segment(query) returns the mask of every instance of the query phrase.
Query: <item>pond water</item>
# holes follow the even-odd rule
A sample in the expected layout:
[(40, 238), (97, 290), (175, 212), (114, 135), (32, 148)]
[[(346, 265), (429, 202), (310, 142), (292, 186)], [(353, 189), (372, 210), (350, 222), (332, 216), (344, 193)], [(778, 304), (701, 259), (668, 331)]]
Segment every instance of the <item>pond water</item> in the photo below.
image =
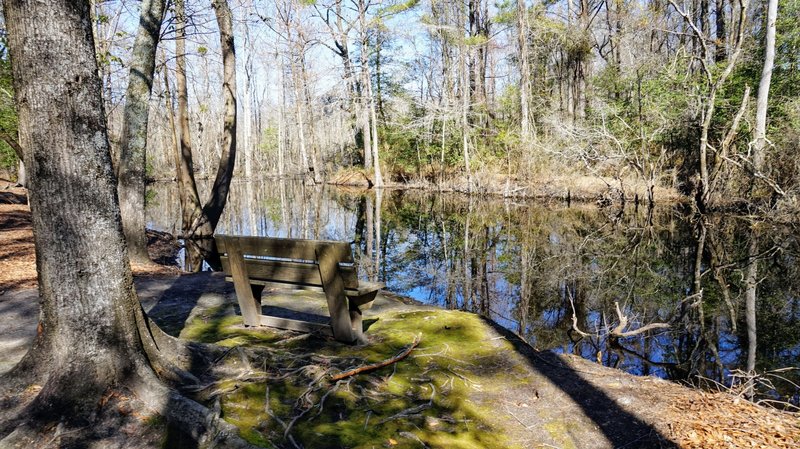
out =
[[(694, 218), (679, 206), (649, 210), (628, 205), (625, 209), (513, 199), (472, 197), (407, 190), (366, 191), (307, 185), (294, 181), (235, 182), (217, 233), (352, 241), (362, 278), (386, 282), (388, 290), (412, 297), (424, 303), (481, 313), (528, 340), (534, 347), (579, 355), (636, 374), (727, 385), (743, 383), (738, 375), (752, 365), (761, 375), (757, 383), (760, 398), (798, 404), (800, 397), (800, 281), (798, 266), (800, 240), (795, 229), (753, 222), (742, 217), (724, 216)], [(180, 226), (179, 204), (174, 184), (151, 185), (155, 195), (148, 208), (149, 226), (176, 234)], [(658, 329), (638, 335), (635, 330), (650, 324)], [(622, 315), (629, 325), (613, 335)], [(755, 320), (748, 320), (748, 303), (754, 306)]]

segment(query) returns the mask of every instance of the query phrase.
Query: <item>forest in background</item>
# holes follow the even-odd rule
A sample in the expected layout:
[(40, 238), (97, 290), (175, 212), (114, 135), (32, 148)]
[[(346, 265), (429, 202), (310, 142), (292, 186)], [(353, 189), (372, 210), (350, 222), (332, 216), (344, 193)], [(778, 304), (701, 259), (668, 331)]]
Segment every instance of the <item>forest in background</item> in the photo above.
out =
[[(215, 250), (211, 241), (231, 190), (238, 139), (245, 141), (238, 167), (240, 177), (253, 177), (274, 174), (300, 176), (319, 184), (343, 175), (335, 170), (355, 170), (346, 166), (361, 167), (375, 186), (383, 185), (383, 177), (432, 184), (452, 183), (457, 190), (480, 193), (491, 190), (493, 185), (504, 185), (507, 195), (526, 188), (522, 183), (528, 179), (552, 175), (561, 167), (582, 167), (573, 171), (564, 170), (561, 176), (604, 175), (621, 186), (630, 179), (642, 179), (653, 188), (657, 185), (681, 188), (694, 199), (695, 211), (704, 212), (742, 200), (747, 204), (772, 207), (792, 206), (792, 184), (776, 177), (797, 171), (782, 168), (776, 163), (784, 153), (768, 136), (769, 90), (775, 65), (778, 0), (768, 2), (764, 30), (763, 63), (753, 62), (754, 72), (760, 72), (757, 93), (752, 79), (744, 83), (738, 102), (730, 92), (748, 57), (748, 42), (757, 42), (749, 13), (756, 17), (756, 7), (743, 1), (730, 6), (730, 16), (728, 44), (709, 37), (712, 32), (722, 35), (720, 29), (709, 26), (708, 4), (702, 12), (700, 21), (682, 5), (668, 1), (689, 31), (680, 45), (687, 47), (691, 39), (698, 40), (689, 47), (694, 53), (686, 61), (687, 78), (695, 88), (680, 98), (696, 108), (684, 135), (687, 146), (682, 156), (673, 160), (668, 138), (652, 147), (660, 148), (658, 155), (644, 152), (653, 143), (645, 139), (644, 125), (632, 122), (631, 116), (621, 122), (640, 133), (627, 144), (622, 138), (626, 128), (610, 129), (622, 112), (603, 114), (590, 75), (598, 72), (603, 63), (586, 53), (567, 78), (566, 87), (558, 85), (560, 109), (553, 113), (558, 124), (543, 130), (546, 119), (535, 115), (532, 70), (528, 62), (518, 64), (529, 68), (520, 72), (517, 95), (519, 124), (516, 142), (512, 137), (504, 147), (491, 139), (501, 129), (500, 108), (491, 111), (488, 104), (510, 85), (491, 73), (502, 69), (514, 57), (497, 62), (490, 59), (491, 21), (481, 22), (499, 8), (471, 2), (458, 9), (459, 25), (467, 16), (469, 35), (454, 39), (448, 35), (453, 29), (446, 21), (430, 27), (445, 32), (440, 43), (453, 52), (442, 52), (442, 84), (447, 100), (439, 121), (432, 119), (431, 130), (440, 124), (443, 138), (438, 147), (432, 144), (434, 132), (429, 135), (428, 155), (438, 148), (440, 157), (437, 170), (434, 156), (423, 160), (420, 142), (425, 141), (424, 127), (408, 127), (403, 135), (415, 137), (404, 145), (417, 151), (416, 173), (394, 164), (390, 156), (404, 147), (402, 142), (391, 146), (391, 127), (401, 115), (392, 116), (391, 104), (396, 108), (404, 94), (408, 95), (410, 82), (397, 82), (398, 93), (382, 92), (385, 75), (381, 68), (389, 61), (379, 58), (383, 45), (378, 38), (370, 44), (370, 36), (377, 36), (378, 28), (370, 32), (376, 14), (368, 14), (370, 5), (358, 2), (356, 28), (361, 39), (355, 46), (358, 58), (342, 58), (342, 74), (360, 74), (360, 84), (355, 76), (345, 76), (344, 102), (316, 103), (319, 90), (334, 92), (336, 83), (327, 84), (319, 73), (335, 73), (336, 59), (328, 66), (323, 44), (311, 46), (308, 55), (304, 50), (292, 57), (291, 44), (287, 48), (289, 57), (276, 46), (280, 87), (291, 87), (294, 97), (279, 89), (280, 101), (274, 104), (257, 102), (259, 91), (267, 98), (268, 84), (261, 88), (254, 74), (258, 72), (238, 69), (239, 77), (245, 74), (244, 90), (237, 89), (237, 67), (235, 33), (240, 55), (247, 54), (236, 30), (244, 24), (236, 18), (245, 10), (237, 3), (235, 15), (226, 0), (212, 0), (212, 6), (219, 33), (201, 27), (207, 6), (195, 10), (183, 0), (177, 0), (166, 8), (163, 0), (142, 0), (139, 24), (129, 61), (113, 55), (111, 41), (102, 40), (103, 25), (116, 22), (120, 27), (105, 36), (126, 38), (120, 24), (136, 21), (125, 16), (97, 14), (107, 6), (120, 5), (126, 12), (127, 4), (91, 4), (87, 2), (17, 2), (6, 0), (3, 11), (8, 18), (8, 45), (11, 49), (19, 130), (16, 137), (13, 128), (16, 114), (4, 114), (4, 129), (0, 136), (31, 171), (29, 197), (40, 290), (40, 323), (32, 350), (9, 376), (3, 376), (0, 436), (4, 435), (0, 445), (24, 445), (31, 440), (51, 443), (62, 435), (81, 432), (80, 438), (104, 438), (108, 428), (121, 429), (115, 415), (98, 417), (98, 408), (114, 414), (115, 402), (106, 407), (106, 399), (130, 391), (149, 409), (159, 411), (169, 423), (204, 443), (206, 438), (222, 439), (221, 447), (245, 447), (236, 430), (220, 418), (220, 402), (211, 408), (194, 401), (182, 387), (208, 385), (192, 373), (192, 369), (205, 370), (225, 357), (210, 346), (193, 347), (162, 333), (156, 325), (146, 319), (134, 288), (129, 261), (150, 262), (147, 253), (141, 254), (136, 246), (137, 233), (144, 237), (145, 174), (153, 180), (161, 172), (176, 177), (181, 211), (181, 232), (178, 237), (186, 242), (187, 260), (193, 251), (213, 267)], [(723, 251), (745, 255), (739, 270), (727, 271), (722, 264), (712, 267), (704, 263), (704, 255), (709, 254), (714, 264), (717, 234), (707, 226), (716, 214), (692, 215), (689, 232), (698, 238), (693, 249), (683, 246), (677, 259), (686, 263), (695, 257), (690, 274), (687, 263), (680, 271), (680, 277), (692, 280), (691, 289), (681, 288), (680, 293), (688, 296), (680, 300), (681, 318), (697, 313), (697, 326), (691, 324), (690, 331), (701, 340), (713, 343), (714, 332), (720, 333), (721, 326), (708, 326), (709, 321), (726, 317), (705, 315), (713, 299), (729, 308), (732, 323), (746, 324), (748, 350), (746, 364), (748, 376), (753, 374), (755, 366), (757, 288), (761, 282), (762, 293), (771, 294), (761, 277), (769, 270), (779, 266), (766, 264), (767, 259), (778, 255), (792, 267), (797, 253), (783, 256), (781, 247), (774, 245), (766, 252), (760, 251), (760, 244), (770, 244), (768, 228), (750, 221), (759, 217), (746, 213), (743, 228), (730, 228), (732, 233), (741, 239)], [(488, 279), (490, 264), (506, 262), (489, 254), (498, 235), (491, 223), (471, 222), (468, 214), (463, 225), (463, 252), (456, 267), (464, 272), (466, 298), (476, 298), (474, 279)], [(300, 19), (294, 27), (290, 19), (310, 7), (319, 12), (316, 4), (289, 5), (298, 9), (282, 10), (277, 4), (274, 15), (257, 14), (259, 20), (278, 37), (284, 36), (274, 20), (279, 17), (284, 21), (286, 42), (291, 43), (291, 36), (307, 19)], [(615, 302), (618, 323), (608, 335), (610, 343), (617, 338), (638, 336), (647, 331), (669, 327), (669, 323), (650, 323), (626, 332), (629, 321), (625, 311)], [(529, 257), (537, 242), (552, 246), (553, 236), (542, 234), (545, 227), (528, 220), (523, 227), (512, 223), (508, 227), (541, 234), (527, 234), (531, 246), (525, 247), (524, 234), (520, 239), (520, 258)], [(577, 283), (564, 282), (565, 293), (560, 299), (569, 300), (573, 314), (572, 330), (586, 338), (595, 338), (578, 320), (576, 306), (589, 297), (581, 298)], [(528, 7), (519, 9), (519, 61), (527, 60), (529, 49)], [(202, 206), (194, 175), (210, 177), (210, 167), (218, 157), (219, 163), (208, 200)], [(328, 114), (324, 106), (329, 105), (343, 117), (353, 121), (326, 134), (317, 134)], [(269, 138), (258, 143), (247, 139), (269, 136), (270, 114), (264, 114), (263, 104), (282, 113), (276, 117), (277, 143), (269, 153)], [(742, 277), (737, 286), (739, 306), (744, 305), (744, 319), (739, 319), (725, 275), (734, 272)], [(374, 242), (381, 248), (382, 237), (380, 212), (383, 189), (377, 188), (375, 192)], [(213, 75), (214, 45), (198, 45), (203, 36), (218, 37), (222, 76)], [(347, 136), (349, 131), (352, 142), (338, 145), (338, 152), (325, 153), (322, 136)], [(636, 235), (619, 238), (624, 242), (634, 240), (633, 250), (644, 247), (652, 227), (653, 207), (647, 207), (648, 227), (641, 234), (643, 244), (638, 244)], [(157, 47), (163, 30), (169, 35), (170, 29), (175, 29), (175, 51), (173, 56)], [(586, 20), (586, 34), (603, 10), (592, 10), (583, 2), (579, 18)], [(570, 130), (578, 150), (569, 158), (568, 145), (556, 141), (557, 131)], [(401, 5), (386, 19), (386, 24), (413, 13), (417, 5)], [(644, 97), (637, 86), (635, 101), (639, 121), (645, 120)], [(534, 148), (549, 148), (541, 165), (530, 165)], [(705, 273), (707, 283), (720, 283), (718, 298), (714, 289), (704, 294), (702, 278)], [(148, 139), (154, 140), (165, 123), (167, 131), (162, 133), (161, 147), (144, 145)], [(333, 45), (341, 53), (347, 53), (342, 48), (351, 43), (347, 34)], [(572, 388), (559, 376), (559, 388), (575, 399)], [(107, 129), (111, 129), (117, 157), (113, 164)], [(636, 251), (624, 251), (621, 257), (627, 262), (636, 260)], [(270, 400), (262, 409), (260, 400), (268, 394), (258, 390), (259, 410), (271, 410)], [(489, 149), (495, 146), (506, 150), (492, 160)], [(254, 359), (252, 365), (245, 357), (248, 366), (267, 366), (267, 359)], [(153, 76), (158, 54), (163, 63), (157, 78)], [(197, 120), (197, 114), (205, 111), (215, 120)], [(192, 77), (187, 78), (187, 54), (195, 53), (190, 59)], [(749, 381), (744, 396), (753, 397), (753, 382)], [(588, 412), (599, 402), (593, 400), (580, 408)], [(426, 89), (423, 81), (418, 106), (424, 103)], [(458, 221), (446, 225), (442, 219), (443, 226), (459, 232)], [(292, 418), (294, 423), (312, 409), (306, 408)], [(345, 22), (345, 13), (335, 14), (337, 25)], [(162, 90), (151, 97), (151, 89), (160, 82)], [(661, 113), (680, 109), (670, 102)], [(620, 415), (634, 423), (638, 418), (625, 412)], [(601, 424), (612, 420), (593, 416), (593, 422)], [(198, 80), (204, 73), (210, 81), (205, 87)], [(721, 358), (714, 352), (715, 343), (708, 346), (717, 363)], [(147, 132), (148, 115), (152, 109), (151, 121), (153, 132)], [(283, 439), (290, 437), (290, 425), (284, 426)], [(306, 61), (314, 53), (318, 69)], [(15, 94), (3, 86), (5, 98), (13, 98)], [(530, 284), (523, 280), (520, 272), (520, 292)], [(433, 113), (421, 109), (416, 117), (424, 117)], [(623, 219), (625, 208), (620, 208), (615, 220)], [(594, 389), (582, 378), (583, 391)], [(583, 239), (582, 247), (592, 250), (589, 240)], [(612, 149), (628, 151), (615, 158)], [(776, 302), (786, 300), (785, 294), (778, 292)], [(693, 348), (691, 358), (704, 355)], [(187, 47), (186, 34), (196, 41)], [(126, 84), (123, 103), (117, 100)], [(16, 396), (7, 398), (4, 392), (13, 390)], [(335, 164), (337, 155), (348, 164)], [(21, 389), (23, 385), (42, 386), (34, 389)], [(727, 111), (731, 114), (729, 121), (720, 117)], [(615, 80), (622, 79), (623, 71), (619, 68)], [(515, 136), (514, 126), (509, 125), (509, 136)], [(626, 268), (612, 259), (612, 267)], [(260, 124), (253, 118), (261, 116), (266, 125)], [(131, 435), (145, 435), (142, 430), (134, 430)], [(574, 371), (565, 364), (561, 373)], [(319, 398), (320, 411), (327, 393)], [(607, 253), (601, 244), (595, 247), (603, 254)], [(573, 16), (567, 8), (567, 25)], [(210, 163), (203, 167), (202, 157), (208, 158)], [(397, 58), (405, 55), (398, 45)], [(205, 65), (197, 62), (200, 57), (207, 58)], [(561, 291), (561, 279), (557, 279), (557, 292)], [(593, 210), (602, 214), (609, 213), (608, 209)], [(460, 218), (457, 209), (449, 216)], [(455, 75), (446, 82), (450, 69)], [(193, 152), (197, 157), (198, 165), (193, 164)], [(644, 273), (641, 279), (645, 282), (650, 274)], [(435, 324), (435, 331), (441, 331), (441, 324)], [(775, 426), (778, 437), (784, 431)], [(205, 104), (201, 98), (215, 99)], [(790, 156), (788, 165), (797, 164)], [(448, 160), (448, 154), (461, 156)], [(299, 183), (304, 189), (310, 182)], [(474, 196), (460, 196), (473, 201)], [(579, 208), (565, 208), (571, 213)], [(420, 343), (418, 337), (410, 348)], [(579, 251), (576, 258), (585, 259)], [(294, 124), (286, 118), (294, 116)], [(556, 376), (545, 374), (552, 381)], [(565, 41), (576, 37), (566, 35)], [(358, 204), (370, 204), (368, 199)], [(50, 435), (55, 427), (55, 439)]]
[[(535, 195), (546, 182), (556, 186), (550, 193), (561, 195), (586, 179), (618, 192), (628, 184), (674, 189), (695, 199), (702, 209), (739, 202), (796, 210), (800, 142), (800, 4), (795, 0), (776, 0), (777, 20), (770, 45), (767, 2), (716, 0), (657, 0), (640, 2), (619, 0), (538, 1), (438, 0), (279, 0), (272, 2), (233, 0), (231, 6), (236, 49), (238, 176), (247, 178), (301, 175), (318, 182), (358, 180), (351, 169), (364, 169), (359, 179), (370, 184), (401, 183), (476, 192)], [(175, 177), (176, 111), (181, 99), (176, 86), (178, 56), (185, 54), (188, 89), (188, 126), (197, 177), (212, 177), (222, 148), (223, 123), (222, 60), (215, 14), (205, 2), (168, 2), (157, 53), (147, 144), (148, 176), (160, 179)], [(93, 5), (95, 40), (113, 150), (121, 140), (124, 105), (140, 2), (123, 0), (97, 1)], [(8, 56), (4, 45), (0, 61), (2, 166), (14, 169), (16, 126)], [(176, 4), (186, 9), (183, 18), (176, 16)], [(175, 49), (185, 32), (185, 49)]]

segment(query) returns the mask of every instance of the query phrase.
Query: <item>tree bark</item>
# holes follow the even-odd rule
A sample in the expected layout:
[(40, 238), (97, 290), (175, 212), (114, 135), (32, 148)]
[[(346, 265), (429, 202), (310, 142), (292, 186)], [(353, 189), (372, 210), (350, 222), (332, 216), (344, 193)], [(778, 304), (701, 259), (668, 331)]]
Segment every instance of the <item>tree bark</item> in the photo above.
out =
[[(301, 95), (299, 70), (294, 60), (291, 65), (293, 93), (294, 93), (294, 104), (295, 118), (297, 125), (297, 134), (301, 160), (301, 173), (303, 177), (307, 176), (313, 165), (310, 165), (306, 140), (306, 133), (303, 106), (303, 98)], [(295, 59), (293, 55), (293, 60)]]
[(461, 109), (462, 143), (462, 152), (467, 180), (467, 191), (471, 194), (473, 190), (473, 181), (470, 161), (469, 140), (470, 118), (470, 102), (469, 73), (469, 65), (468, 61), (471, 54), (471, 50), (469, 45), (464, 45), (462, 49), (461, 62), (461, 88), (462, 102)]
[(30, 198), (41, 303), (39, 330), (32, 349), (12, 372), (10, 377), (39, 379), (43, 387), (27, 410), (28, 426), (36, 426), (35, 419), (60, 419), (70, 424), (89, 418), (97, 409), (98, 399), (110, 388), (156, 379), (142, 341), (146, 334), (137, 329), (137, 321), (141, 322), (141, 310), (135, 292), (122, 230), (102, 99), (87, 2), (56, 1), (44, 2), (5, 0), (4, 11), (8, 30), (20, 127), (20, 139), (30, 166)]
[(764, 168), (766, 141), (766, 125), (769, 93), (775, 55), (776, 27), (778, 0), (768, 0), (766, 30), (765, 58), (758, 91), (755, 132), (755, 144), (753, 150), (753, 168), (756, 173), (762, 172)]
[(526, 143), (530, 137), (529, 98), (530, 80), (530, 70), (528, 58), (528, 27), (527, 8), (525, 0), (517, 0), (517, 31), (518, 33), (517, 40), (519, 59), (520, 81), (521, 134), (522, 143)]
[(24, 162), (20, 159), (18, 162), (17, 180), (17, 184), (23, 187), (27, 188), (28, 181), (27, 180), (27, 173), (26, 168)]
[(160, 35), (160, 30), (164, 14), (164, 0), (144, 0), (141, 5), (139, 25), (132, 53), (119, 152), (119, 178), (117, 188), (123, 224), (123, 228), (131, 260), (141, 263), (150, 263), (147, 248), (147, 240), (145, 229), (146, 151), (150, 96), (152, 91), (156, 51)]
[(715, 0), (715, 13), (716, 35), (716, 39), (715, 44), (716, 48), (715, 55), (715, 62), (718, 64), (724, 62), (727, 56), (727, 50), (726, 46), (727, 42), (726, 27), (725, 0)]
[(278, 130), (278, 155), (277, 168), (279, 178), (283, 178), (285, 173), (285, 160), (286, 134), (284, 120), (285, 122), (286, 110), (286, 89), (284, 77), (285, 69), (282, 56), (279, 56), (279, 84), (281, 91), (281, 99), (279, 105)]
[(380, 164), (378, 135), (377, 126), (377, 118), (375, 100), (372, 90), (371, 83), (371, 78), (368, 70), (366, 75), (367, 85), (367, 91), (369, 100), (372, 138), (372, 149), (371, 147), (374, 176), (374, 182), (376, 188), (383, 188), (383, 181)]
[(182, 231), (187, 234), (196, 217), (201, 213), (201, 205), (194, 175), (194, 168), (188, 112), (188, 90), (186, 78), (186, 27), (185, 0), (175, 0), (176, 38), (176, 84), (178, 105), (177, 111), (180, 140), (180, 163), (177, 168), (182, 208)]
[(193, 227), (193, 234), (205, 238), (211, 238), (218, 223), (226, 203), (232, 179), (236, 155), (236, 131), (237, 125), (236, 86), (236, 61), (232, 19), (231, 11), (226, 0), (213, 0), (212, 5), (214, 9), (220, 32), (220, 39), (223, 61), (223, 82), (222, 87), (225, 109), (223, 124), (222, 150), (217, 171), (209, 200), (204, 205), (200, 222)]
[[(750, 235), (751, 240), (748, 249), (748, 262), (745, 280), (745, 312), (747, 336), (748, 345), (747, 349), (746, 372), (751, 375), (755, 372), (756, 362), (757, 338), (756, 315), (756, 308), (758, 277), (757, 255), (758, 251), (758, 239), (754, 231)], [(746, 394), (750, 400), (754, 394), (752, 381), (748, 381)]]
[(371, 91), (368, 68), (368, 48), (366, 24), (366, 13), (367, 5), (365, 0), (358, 0), (358, 4), (360, 43), (360, 62), (361, 68), (360, 93), (360, 113), (362, 137), (362, 142), (364, 158), (364, 165), (366, 169), (374, 168), (372, 139), (377, 138), (371, 133), (370, 106), (370, 100), (369, 91)]

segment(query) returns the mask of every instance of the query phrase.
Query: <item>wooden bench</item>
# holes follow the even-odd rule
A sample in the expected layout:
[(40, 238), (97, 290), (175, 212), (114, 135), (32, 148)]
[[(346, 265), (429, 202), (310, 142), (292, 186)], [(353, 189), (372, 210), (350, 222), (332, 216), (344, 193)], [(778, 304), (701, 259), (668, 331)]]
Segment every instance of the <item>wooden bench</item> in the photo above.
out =
[[(381, 283), (359, 282), (350, 246), (348, 242), (218, 235), (215, 237), (226, 279), (233, 282), (245, 326), (257, 326), (261, 325), (304, 332), (320, 332), (331, 335), (339, 341), (348, 343), (366, 341), (363, 335), (362, 310), (370, 307), (379, 290), (385, 286)], [(261, 295), (265, 286), (273, 284), (301, 288), (320, 287), (324, 290), (330, 315), (330, 326), (322, 324), (263, 315), (261, 311)]]

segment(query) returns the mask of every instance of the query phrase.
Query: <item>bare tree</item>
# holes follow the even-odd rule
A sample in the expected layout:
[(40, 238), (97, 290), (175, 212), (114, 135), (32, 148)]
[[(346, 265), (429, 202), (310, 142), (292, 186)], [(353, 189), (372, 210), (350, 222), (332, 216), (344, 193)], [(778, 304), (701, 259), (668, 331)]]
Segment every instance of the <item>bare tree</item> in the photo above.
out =
[(155, 58), (165, 6), (164, 0), (144, 0), (141, 5), (139, 26), (131, 58), (130, 68), (119, 153), (119, 171), (118, 192), (125, 236), (131, 260), (140, 263), (149, 263), (145, 228), (146, 152), (149, 111), (149, 101), (152, 89), (155, 66)]
[(766, 141), (766, 131), (767, 113), (769, 93), (775, 56), (776, 27), (778, 4), (778, 0), (768, 0), (766, 26), (766, 34), (765, 57), (758, 91), (755, 130), (754, 134), (755, 140), (753, 150), (753, 168), (756, 173), (762, 172), (764, 168)]

